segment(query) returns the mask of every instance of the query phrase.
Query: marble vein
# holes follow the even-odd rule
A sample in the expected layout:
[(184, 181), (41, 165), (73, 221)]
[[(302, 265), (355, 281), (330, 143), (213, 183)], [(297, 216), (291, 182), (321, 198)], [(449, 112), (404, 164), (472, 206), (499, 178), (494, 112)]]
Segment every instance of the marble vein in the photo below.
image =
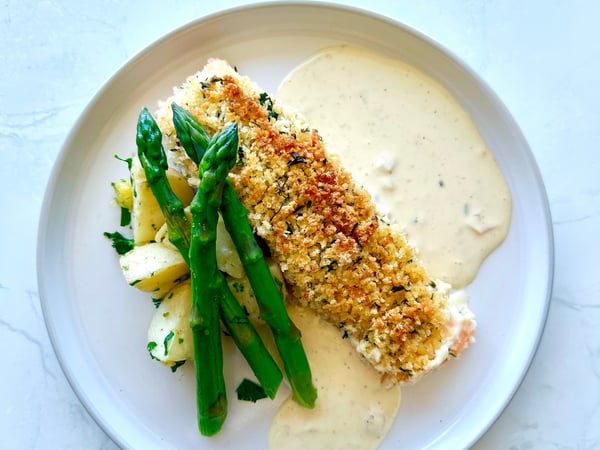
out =
[(45, 349), (46, 346), (41, 343), (38, 339), (34, 337), (27, 331), (12, 325), (12, 324), (0, 318), (0, 327), (11, 333), (20, 337), (34, 346), (37, 350), (40, 356), (39, 360), (42, 365), (44, 373), (53, 379), (57, 379), (57, 375), (47, 366), (46, 361), (46, 357), (47, 357)]

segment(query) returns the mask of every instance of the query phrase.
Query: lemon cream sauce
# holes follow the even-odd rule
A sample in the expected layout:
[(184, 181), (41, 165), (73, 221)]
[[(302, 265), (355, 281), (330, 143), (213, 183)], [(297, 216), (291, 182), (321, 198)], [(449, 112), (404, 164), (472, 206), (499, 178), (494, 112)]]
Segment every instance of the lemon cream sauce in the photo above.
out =
[(456, 288), (464, 287), (474, 279), (482, 262), (504, 239), (509, 227), (511, 211), (511, 196), (507, 185), (493, 157), (468, 114), (443, 86), (416, 68), (398, 60), (386, 58), (362, 49), (345, 46), (324, 49), (292, 71), (281, 84), (276, 96), (282, 103), (295, 106), (321, 134), (330, 151), (338, 153), (344, 166), (371, 192), (380, 212), (390, 221), (402, 227), (432, 276), (444, 280)]
[[(507, 184), (472, 120), (447, 90), (419, 70), (401, 61), (388, 59), (358, 48), (340, 46), (325, 49), (293, 70), (281, 84), (276, 96), (284, 104), (295, 106), (321, 134), (330, 151), (338, 153), (344, 166), (371, 192), (380, 212), (391, 222), (402, 227), (432, 276), (460, 288), (473, 281), (484, 258), (502, 242), (508, 230), (511, 212), (511, 199)], [(319, 394), (315, 410), (300, 408), (291, 398), (285, 401), (273, 420), (269, 441), (272, 450), (311, 449), (376, 449), (392, 424), (400, 402), (400, 388), (387, 389), (381, 385), (379, 375), (363, 361), (349, 343), (340, 338), (339, 330), (307, 311), (292, 307), (290, 314), (301, 330)], [(466, 292), (460, 290), (452, 295), (452, 301), (467, 302)]]
[(288, 398), (279, 409), (272, 423), (269, 438), (269, 448), (275, 450), (317, 450), (321, 449), (336, 450), (362, 450), (375, 449), (384, 437), (392, 424), (400, 403), (400, 390), (398, 386), (388, 389), (381, 387), (380, 377), (372, 367), (362, 360), (352, 345), (341, 338), (339, 330), (319, 317), (312, 311), (292, 305), (289, 309), (290, 317), (303, 333), (303, 342), (311, 367), (314, 382), (318, 390), (318, 399), (314, 409), (309, 409), (299, 406), (292, 398)]

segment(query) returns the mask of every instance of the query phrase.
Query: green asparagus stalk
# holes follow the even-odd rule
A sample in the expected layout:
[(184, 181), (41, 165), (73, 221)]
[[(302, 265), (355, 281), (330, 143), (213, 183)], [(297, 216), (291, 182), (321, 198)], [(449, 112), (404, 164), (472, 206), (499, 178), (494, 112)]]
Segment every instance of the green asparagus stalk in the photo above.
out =
[[(270, 327), (295, 399), (300, 405), (310, 408), (314, 407), (317, 396), (317, 392), (312, 382), (311, 370), (301, 340), (301, 333), (289, 317), (281, 294), (272, 277), (259, 245), (254, 237), (251, 227), (247, 219), (247, 211), (240, 201), (229, 179), (227, 179), (223, 188), (221, 211), (226, 227), (232, 238), (251, 284), (261, 312), (261, 316)], [(209, 138), (203, 127), (191, 113), (173, 103), (172, 107), (175, 129), (181, 145), (192, 160), (201, 159), (206, 149), (206, 143)]]
[(288, 315), (281, 293), (274, 281), (261, 249), (255, 238), (247, 218), (247, 210), (240, 202), (231, 184), (226, 184), (223, 193), (221, 211), (226, 228), (231, 236), (252, 287), (260, 309), (261, 317), (270, 327), (292, 389), (293, 396), (297, 403), (308, 408), (313, 408), (317, 397), (317, 391), (313, 384), (310, 366), (303, 347), (299, 330)]
[(223, 374), (223, 359), (219, 320), (219, 298), (218, 271), (216, 255), (216, 231), (224, 181), (236, 161), (238, 141), (237, 125), (233, 124), (225, 129), (211, 141), (200, 163), (199, 172), (200, 184), (190, 207), (192, 218), (191, 237), (189, 253), (192, 291), (192, 306), (190, 316), (190, 325), (193, 331), (194, 343), (194, 357), (196, 368), (198, 423), (201, 434), (209, 436), (216, 434), (221, 428), (227, 415), (227, 402), (225, 384)]
[(148, 183), (159, 204), (167, 223), (169, 239), (182, 254), (187, 263), (187, 251), (190, 239), (190, 227), (184, 211), (184, 205), (171, 189), (166, 173), (168, 166), (167, 158), (162, 145), (162, 133), (147, 108), (143, 108), (138, 119), (136, 142), (138, 150), (138, 156), (145, 172)]
[(220, 309), (221, 317), (227, 319), (222, 321), (226, 328), (253, 371), (259, 383), (269, 398), (274, 399), (283, 379), (283, 375), (277, 364), (267, 349), (262, 339), (249, 320), (245, 311), (240, 305), (236, 297), (231, 291), (223, 274), (219, 270), (216, 281), (221, 294)]
[(207, 148), (211, 138), (201, 124), (195, 120), (194, 116), (186, 110), (175, 103), (172, 103), (173, 119), (174, 126), (179, 140), (187, 155), (198, 165)]
[[(139, 137), (138, 147), (141, 153), (140, 159), (149, 179), (151, 188), (167, 220), (169, 231), (175, 231), (174, 235), (181, 237), (181, 244), (177, 247), (189, 266), (190, 231), (191, 225), (183, 209), (172, 206), (173, 201), (176, 205), (179, 200), (173, 192), (166, 176), (165, 164), (161, 162), (166, 159), (164, 150), (160, 144), (162, 138), (159, 128), (151, 115), (147, 110), (143, 110), (138, 121)], [(222, 321), (238, 347), (252, 369), (265, 392), (270, 398), (274, 398), (282, 379), (281, 371), (266, 348), (263, 341), (249, 321), (243, 309), (228, 287), (223, 274), (219, 270), (217, 276), (221, 297), (220, 312)], [(150, 147), (154, 152), (147, 152)], [(158, 183), (160, 188), (155, 189)]]

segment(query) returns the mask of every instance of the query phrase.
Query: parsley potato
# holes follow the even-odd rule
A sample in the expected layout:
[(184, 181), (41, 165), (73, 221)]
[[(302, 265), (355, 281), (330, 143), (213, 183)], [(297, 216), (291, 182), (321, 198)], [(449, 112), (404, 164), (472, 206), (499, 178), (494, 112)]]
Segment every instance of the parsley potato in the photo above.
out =
[(131, 182), (127, 180), (122, 179), (115, 182), (111, 183), (115, 194), (115, 202), (119, 207), (124, 208), (130, 211), (133, 209), (133, 190)]
[(225, 225), (221, 216), (219, 216), (219, 220), (217, 224), (217, 235), (216, 239), (217, 259), (217, 264), (220, 270), (235, 278), (240, 278), (245, 277), (244, 269), (241, 261), (231, 237), (227, 231)]
[[(191, 307), (191, 288), (189, 279), (175, 285), (172, 290), (167, 293), (159, 304), (154, 314), (148, 329), (148, 350), (153, 358), (167, 365), (172, 366), (185, 360), (193, 360), (193, 343), (191, 331), (189, 324), (189, 315)], [(226, 275), (227, 284), (241, 305), (254, 326), (264, 325), (249, 281), (244, 273), (239, 279)], [(274, 278), (277, 284), (283, 286), (283, 277), (277, 265), (270, 262), (269, 265)]]
[(136, 246), (131, 250), (120, 257), (120, 265), (126, 282), (140, 290), (151, 293), (154, 298), (162, 298), (183, 278), (188, 275), (189, 269), (185, 261), (177, 250), (160, 243), (151, 242), (143, 245)]
[(191, 285), (189, 280), (176, 285), (164, 298), (156, 310), (148, 330), (148, 349), (153, 359), (157, 360), (167, 365), (172, 366), (183, 361), (193, 359), (193, 342), (192, 331), (189, 325), (189, 318), (191, 307)]
[[(216, 242), (217, 250), (217, 264), (220, 270), (229, 276), (236, 279), (245, 278), (245, 273), (243, 267), (232, 240), (226, 229), (221, 217), (219, 217), (219, 221), (217, 225), (217, 238)], [(175, 249), (177, 248), (169, 241), (167, 224), (165, 223), (157, 232), (154, 241)], [(189, 217), (186, 210), (186, 215)]]
[[(156, 234), (165, 222), (164, 216), (158, 204), (146, 177), (145, 172), (138, 158), (133, 158), (131, 170), (131, 179), (133, 191), (132, 218), (131, 222), (135, 244), (142, 244), (150, 242), (154, 240)], [(191, 201), (194, 195), (194, 191), (189, 185), (183, 175), (170, 167), (167, 171), (167, 177), (175, 195), (179, 198), (184, 205), (188, 205)]]
[[(260, 310), (250, 281), (243, 271), (240, 277), (226, 276), (228, 286), (239, 302), (243, 307), (249, 319), (255, 327), (266, 325), (260, 314)], [(283, 277), (280, 267), (270, 259), (266, 259), (268, 265), (274, 280), (283, 298), (285, 299), (285, 293)], [(219, 258), (219, 251), (221, 250), (218, 246), (217, 251), (217, 258)]]

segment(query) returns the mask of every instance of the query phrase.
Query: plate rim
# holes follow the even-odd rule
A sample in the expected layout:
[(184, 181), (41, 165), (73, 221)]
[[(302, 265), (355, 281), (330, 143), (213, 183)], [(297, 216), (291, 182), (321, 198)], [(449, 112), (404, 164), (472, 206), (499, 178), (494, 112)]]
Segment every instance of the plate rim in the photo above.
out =
[(525, 155), (540, 192), (540, 205), (543, 213), (547, 237), (544, 247), (548, 251), (545, 283), (543, 312), (537, 325), (534, 342), (526, 359), (527, 363), (523, 366), (508, 395), (503, 401), (501, 406), (482, 429), (472, 435), (467, 446), (475, 444), (493, 425), (512, 400), (526, 376), (537, 353), (547, 320), (553, 287), (555, 260), (554, 239), (551, 214), (545, 185), (533, 153), (521, 129), (506, 106), (480, 75), (476, 72), (457, 55), (425, 33), (395, 18), (370, 10), (355, 6), (322, 1), (292, 1), (288, 2), (262, 1), (227, 8), (195, 18), (163, 34), (129, 58), (114, 71), (90, 99), (70, 129), (53, 164), (45, 189), (37, 232), (36, 263), (39, 297), (45, 325), (55, 354), (60, 366), (76, 396), (99, 427), (116, 443), (121, 446), (127, 446), (121, 434), (111, 426), (107, 422), (78, 386), (76, 375), (70, 369), (66, 357), (58, 344), (57, 331), (50, 319), (52, 315), (47, 302), (47, 281), (44, 275), (45, 233), (51, 218), (50, 204), (55, 196), (61, 173), (64, 168), (70, 145), (98, 102), (117, 80), (132, 66), (137, 64), (154, 50), (179, 34), (213, 20), (220, 20), (232, 15), (255, 10), (278, 8), (284, 9), (301, 7), (319, 10), (325, 8), (365, 16), (388, 23), (423, 41), (452, 60), (470, 77), (474, 79), (485, 92), (502, 110), (525, 145)]

